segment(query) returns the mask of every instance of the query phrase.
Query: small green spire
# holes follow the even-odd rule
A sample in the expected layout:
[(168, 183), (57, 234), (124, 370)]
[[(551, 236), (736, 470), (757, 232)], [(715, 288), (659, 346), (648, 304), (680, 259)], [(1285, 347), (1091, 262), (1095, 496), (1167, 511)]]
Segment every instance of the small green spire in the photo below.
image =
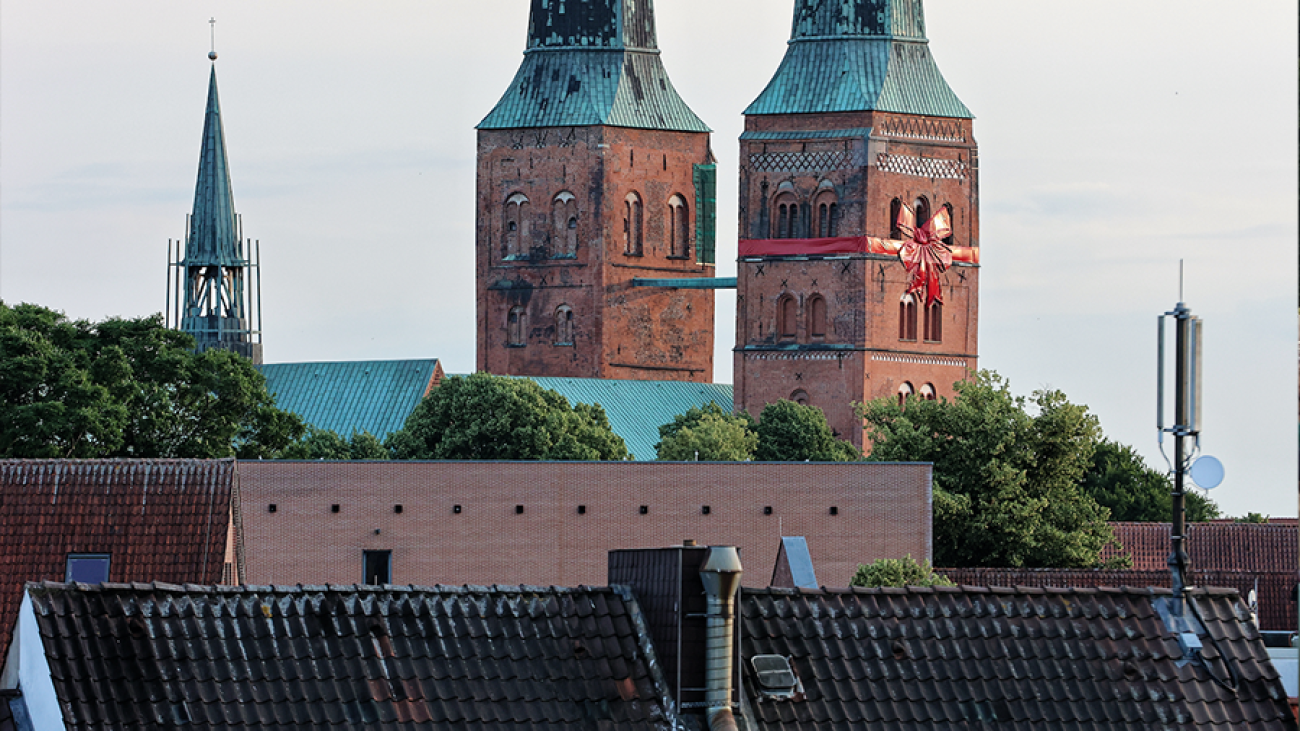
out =
[(185, 255), (187, 264), (234, 266), (240, 262), (235, 210), (222, 123), (214, 64), (211, 72), (195, 195)]

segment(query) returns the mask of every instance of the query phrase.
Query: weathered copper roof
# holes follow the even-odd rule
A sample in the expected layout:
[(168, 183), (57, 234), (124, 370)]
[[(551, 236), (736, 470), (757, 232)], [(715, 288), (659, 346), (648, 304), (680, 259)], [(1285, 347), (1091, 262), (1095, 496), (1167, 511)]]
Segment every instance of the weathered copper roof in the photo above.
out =
[(241, 263), (238, 244), (239, 238), (214, 66), (211, 72), (194, 203), (186, 243), (184, 264), (191, 266), (211, 265), (235, 266)]
[(619, 729), (667, 731), (677, 728), (640, 612), (628, 589), (616, 588), (332, 586), (264, 587), (212, 587), (151, 584), (89, 586), (46, 583), (27, 585), (50, 669), (53, 687), (68, 727), (87, 730), (184, 726), (206, 729)]
[[(1192, 623), (1202, 644), (1197, 660), (1180, 647), (1180, 632), (1167, 627), (1162, 617), (1169, 591), (1125, 589), (1038, 590), (971, 587), (904, 588), (805, 591), (800, 589), (743, 590), (740, 601), (742, 657), (746, 696), (752, 710), (749, 728), (757, 731), (803, 729), (1101, 729), (1143, 731), (1151, 729), (1295, 729), (1283, 687), (1263, 643), (1234, 591), (1196, 590), (1190, 596), (1203, 620)], [(783, 699), (763, 695), (751, 661), (757, 654), (786, 656), (802, 686), (802, 694)]]
[(258, 368), (266, 379), (268, 392), (274, 396), (278, 408), (297, 414), (311, 427), (332, 430), (347, 439), (354, 433), (368, 432), (381, 439), (402, 428), (406, 420), (429, 391), (438, 385), (442, 377), (442, 370), (437, 359), (415, 360), (283, 363), (262, 365)]
[(781, 66), (758, 99), (745, 110), (745, 115), (760, 115), (868, 111), (879, 111), (966, 119), (973, 116), (948, 85), (934, 61), (926, 40), (922, 0), (796, 0), (791, 40)]
[(233, 460), (0, 460), (0, 660), (4, 659), (25, 581), (64, 580), (68, 553), (110, 553), (110, 580), (215, 583), (221, 581), (235, 465)]
[(697, 132), (710, 131), (677, 94), (660, 60), (655, 33), (652, 0), (532, 0), (529, 36), (525, 59), (506, 93), (477, 128), (494, 129), (603, 125), (645, 129)]

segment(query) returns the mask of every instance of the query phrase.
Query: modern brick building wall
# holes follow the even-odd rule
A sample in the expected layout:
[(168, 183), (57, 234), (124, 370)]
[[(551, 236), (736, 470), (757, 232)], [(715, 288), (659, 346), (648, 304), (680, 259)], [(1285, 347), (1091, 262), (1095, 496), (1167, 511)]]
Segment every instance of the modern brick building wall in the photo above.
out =
[(243, 581), (251, 584), (354, 583), (361, 581), (363, 551), (392, 551), (392, 582), (402, 584), (455, 584), (604, 585), (609, 549), (659, 547), (694, 539), (702, 545), (736, 545), (742, 548), (748, 586), (766, 585), (783, 535), (806, 536), (819, 581), (828, 586), (846, 586), (858, 564), (884, 557), (931, 557), (930, 465), (921, 464), (863, 463), (556, 463), (451, 462), (264, 462), (239, 462), (239, 546)]
[[(714, 299), (713, 291), (632, 287), (633, 278), (713, 277), (715, 266), (697, 262), (695, 166), (711, 163), (709, 134), (599, 126), (569, 128), (479, 131), (477, 237), (478, 325), (478, 369), (496, 374), (712, 382)], [(627, 222), (629, 195), (639, 198), (640, 212)], [(684, 232), (687, 240), (673, 252), (673, 240)], [(687, 217), (673, 232), (673, 215)]]

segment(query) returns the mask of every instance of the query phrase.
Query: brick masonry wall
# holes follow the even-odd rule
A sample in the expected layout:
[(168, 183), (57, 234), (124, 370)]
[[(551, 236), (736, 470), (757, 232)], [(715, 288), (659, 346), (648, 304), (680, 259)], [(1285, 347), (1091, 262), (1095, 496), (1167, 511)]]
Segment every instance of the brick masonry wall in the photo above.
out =
[[(478, 153), (477, 249), (478, 369), (500, 374), (698, 381), (712, 381), (714, 295), (712, 291), (632, 288), (631, 278), (713, 277), (714, 266), (696, 264), (694, 165), (710, 162), (709, 135), (602, 127), (479, 131)], [(690, 250), (685, 258), (669, 257), (668, 201), (677, 194), (686, 202)], [(624, 200), (634, 191), (643, 201), (643, 248), (640, 257), (625, 253)], [(577, 249), (574, 258), (557, 257), (566, 244), (567, 221), (554, 217), (551, 203), (560, 193), (572, 194), (577, 218)], [(522, 254), (507, 259), (506, 202), (518, 193), (528, 197), (528, 213), (518, 224)], [(563, 304), (574, 310), (573, 345), (557, 345), (554, 313)], [(514, 307), (523, 307), (527, 318), (525, 347), (509, 345), (507, 320)]]
[(238, 463), (245, 582), (256, 584), (355, 583), (361, 580), (363, 550), (392, 550), (393, 582), (403, 584), (456, 584), (605, 585), (608, 550), (668, 546), (693, 538), (703, 545), (738, 545), (746, 565), (745, 585), (765, 586), (770, 578), (782, 534), (807, 537), (819, 581), (828, 586), (846, 586), (858, 564), (885, 557), (929, 558), (931, 541), (930, 466), (926, 464), (608, 463), (398, 462), (263, 462)]

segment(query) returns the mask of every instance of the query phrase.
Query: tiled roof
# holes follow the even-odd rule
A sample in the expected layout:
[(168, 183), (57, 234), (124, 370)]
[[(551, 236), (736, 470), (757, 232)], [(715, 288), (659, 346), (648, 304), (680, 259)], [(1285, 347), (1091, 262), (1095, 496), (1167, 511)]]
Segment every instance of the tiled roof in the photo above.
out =
[(590, 0), (580, 3), (557, 0), (534, 0), (530, 16), (528, 50), (514, 80), (494, 109), (479, 125), (478, 129), (513, 129), (543, 127), (604, 125), (645, 129), (696, 132), (711, 131), (689, 108), (674, 89), (659, 56), (655, 34), (653, 0)]
[(5, 657), (25, 581), (64, 580), (68, 553), (110, 553), (110, 581), (216, 582), (221, 581), (234, 470), (234, 460), (211, 461), (189, 460), (138, 461), (134, 460), (0, 460), (0, 662)]
[(876, 3), (825, 2), (821, 0), (800, 0), (796, 3), (794, 29), (785, 57), (769, 85), (744, 113), (754, 115), (876, 111), (967, 119), (973, 116), (944, 80), (932, 56), (925, 38), (921, 0), (887, 0), (890, 7), (879, 11)]
[(656, 458), (655, 446), (660, 440), (658, 427), (671, 422), (676, 415), (683, 414), (691, 407), (705, 407), (712, 401), (730, 413), (734, 404), (733, 385), (674, 381), (651, 381), (546, 377), (532, 377), (543, 388), (557, 391), (572, 403), (598, 403), (604, 408), (614, 432), (623, 438), (629, 450), (637, 460), (648, 461)]
[[(1256, 630), (1246, 620), (1235, 591), (1198, 590), (1192, 596), (1204, 620), (1202, 660), (1186, 662), (1176, 634), (1166, 628), (1156, 605), (1169, 601), (1168, 592), (1109, 589), (1087, 590), (1024, 590), (953, 587), (928, 589), (856, 589), (851, 591), (745, 590), (741, 595), (742, 650), (753, 729), (1023, 729), (1224, 729), (1294, 729), (1284, 691)], [(787, 657), (803, 686), (803, 696), (779, 701), (760, 696), (751, 658), (768, 653)], [(1212, 673), (1236, 692), (1215, 683)]]
[[(1267, 572), (1296, 571), (1300, 536), (1295, 526), (1283, 522), (1258, 524), (1209, 522), (1205, 523), (1189, 523), (1187, 549), (1192, 561), (1192, 568), (1198, 570)], [(1111, 522), (1122, 551), (1112, 546), (1103, 551), (1102, 559), (1125, 553), (1131, 554), (1133, 561), (1132, 568), (1138, 570), (1165, 570), (1171, 552), (1170, 523)]]
[(137, 584), (90, 586), (48, 583), (28, 585), (60, 705), (69, 728), (92, 730), (155, 727), (156, 722), (210, 729), (263, 728), (289, 729), (673, 729), (662, 682), (636, 603), (626, 589), (510, 587), (210, 587)]
[(368, 432), (382, 439), (403, 426), (407, 418), (432, 387), (436, 387), (443, 374), (437, 358), (413, 360), (328, 362), (268, 364), (259, 367), (267, 381), (267, 389), (276, 399), (277, 407), (299, 415), (312, 427), (331, 430), (348, 439), (352, 433)]

